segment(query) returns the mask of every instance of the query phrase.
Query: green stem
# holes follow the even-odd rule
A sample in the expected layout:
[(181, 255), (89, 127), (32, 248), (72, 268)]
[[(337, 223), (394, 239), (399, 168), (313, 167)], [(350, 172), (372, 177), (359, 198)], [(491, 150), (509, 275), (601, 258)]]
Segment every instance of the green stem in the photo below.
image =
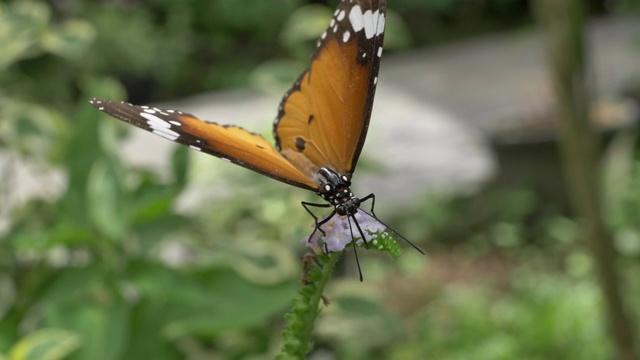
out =
[(299, 292), (299, 296), (292, 301), (292, 309), (284, 316), (288, 327), (282, 332), (283, 340), (283, 348), (282, 353), (275, 358), (280, 359), (303, 359), (311, 351), (312, 347), (311, 336), (315, 325), (315, 321), (321, 310), (320, 304), (325, 286), (331, 276), (332, 271), (340, 257), (342, 253), (330, 253), (320, 255), (316, 258), (317, 262), (309, 263), (307, 278), (304, 282)]
[(634, 347), (634, 338), (633, 327), (623, 300), (619, 277), (615, 264), (617, 255), (611, 240), (612, 236), (605, 223), (599, 191), (598, 140), (590, 127), (588, 112), (590, 97), (586, 67), (586, 53), (584, 35), (585, 10), (582, 0), (538, 0), (538, 14), (541, 21), (547, 27), (549, 48), (548, 52), (558, 105), (558, 113), (560, 120), (560, 147), (568, 190), (574, 211), (582, 218), (598, 271), (601, 290), (604, 298), (612, 336), (619, 359), (630, 360), (639, 359)]

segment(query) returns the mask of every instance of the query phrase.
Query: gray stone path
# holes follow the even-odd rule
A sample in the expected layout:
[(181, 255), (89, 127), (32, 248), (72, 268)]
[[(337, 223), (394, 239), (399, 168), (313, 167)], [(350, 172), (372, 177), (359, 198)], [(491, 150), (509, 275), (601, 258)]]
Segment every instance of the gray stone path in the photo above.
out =
[[(369, 134), (362, 158), (379, 163), (385, 170), (384, 174), (357, 172), (355, 190), (359, 193), (377, 192), (386, 204), (418, 199), (425, 193), (472, 191), (488, 180), (496, 169), (493, 156), (487, 145), (486, 133), (503, 122), (521, 118), (548, 108), (551, 98), (546, 74), (542, 38), (532, 30), (487, 36), (453, 44), (388, 56), (383, 59), (377, 96)], [(589, 36), (598, 94), (610, 94), (620, 90), (627, 82), (640, 79), (640, 19), (616, 17), (592, 21)], [(254, 91), (229, 92), (204, 94), (162, 105), (180, 109), (205, 119), (223, 123), (234, 123), (258, 132), (268, 130), (282, 94), (265, 95)], [(162, 169), (167, 163), (172, 143), (143, 131), (132, 131), (131, 139), (123, 150), (131, 163)], [(13, 194), (21, 199), (39, 192), (48, 178), (39, 173), (37, 181), (22, 181), (26, 176), (33, 179), (34, 173), (22, 171), (15, 174)], [(198, 161), (220, 161), (214, 158), (206, 159), (197, 154)], [(10, 199), (3, 206), (16, 202)]]

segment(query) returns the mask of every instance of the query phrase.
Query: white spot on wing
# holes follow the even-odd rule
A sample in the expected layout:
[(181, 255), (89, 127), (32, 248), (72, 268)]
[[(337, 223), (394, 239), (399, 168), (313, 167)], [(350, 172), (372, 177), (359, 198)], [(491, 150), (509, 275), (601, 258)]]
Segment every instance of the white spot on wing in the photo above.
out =
[(337, 32), (338, 28), (338, 25), (336, 25), (333, 27), (333, 31), (334, 33)]
[(376, 36), (377, 36), (383, 33), (385, 28), (385, 15), (383, 14), (379, 14), (377, 25)]
[(361, 9), (359, 5), (355, 5), (351, 10), (349, 14), (349, 20), (354, 31), (357, 32), (361, 31), (364, 27), (363, 16)]
[(375, 84), (376, 86), (378, 79), (377, 75), (374, 79), (373, 84), (374, 82), (374, 86)]
[(145, 113), (146, 112), (141, 112), (140, 116), (148, 120), (147, 123), (153, 128), (164, 128), (169, 129), (171, 126), (168, 122), (154, 115)]
[(334, 26), (336, 22), (334, 18), (332, 18), (330, 23), (330, 27), (333, 27)]
[(377, 53), (378, 57), (381, 57), (383, 49), (382, 47), (379, 47)]
[(153, 133), (161, 136), (173, 141), (177, 139), (180, 135), (176, 132), (170, 129), (171, 125), (166, 121), (154, 115), (148, 113), (142, 112), (140, 116), (148, 120), (147, 122), (151, 129)]
[(169, 122), (174, 125), (177, 126), (182, 126), (182, 124), (180, 122), (172, 120), (169, 121)]
[(371, 10), (367, 10), (363, 15), (364, 25), (365, 36), (368, 40), (369, 39), (373, 37), (375, 33), (374, 22), (374, 18), (372, 13)]
[(203, 150), (201, 148), (196, 146), (190, 145), (189, 146), (189, 147), (195, 150), (199, 151)]
[(155, 114), (156, 111), (151, 109), (145, 108), (147, 109), (142, 110), (145, 112), (151, 114)]
[(345, 31), (343, 35), (343, 42), (345, 42), (345, 43), (349, 40), (350, 36), (350, 32), (349, 31)]
[(153, 131), (152, 132), (169, 140), (174, 141), (179, 137), (179, 134), (169, 129), (159, 130), (161, 129), (153, 129)]
[(343, 10), (341, 10), (337, 16), (337, 20), (340, 21), (341, 21), (345, 18), (346, 12)]

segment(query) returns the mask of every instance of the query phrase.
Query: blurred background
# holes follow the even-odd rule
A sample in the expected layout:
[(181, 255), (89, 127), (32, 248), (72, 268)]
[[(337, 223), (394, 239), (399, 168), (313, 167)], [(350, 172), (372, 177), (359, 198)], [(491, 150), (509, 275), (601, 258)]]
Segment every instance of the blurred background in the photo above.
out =
[[(337, 0), (231, 0), (0, 1), (0, 359), (270, 359), (280, 350), (284, 316), (300, 282), (303, 239), (312, 229), (312, 220), (299, 204), (318, 197), (169, 142), (105, 116), (87, 104), (92, 96), (180, 109), (214, 122), (239, 124), (268, 137), (280, 98), (308, 63), (309, 55), (331, 16)], [(352, 187), (360, 197), (375, 191), (378, 216), (428, 252), (424, 257), (408, 246), (397, 260), (372, 251), (360, 253), (365, 282), (359, 283), (352, 253), (347, 251), (325, 293), (332, 303), (323, 310), (316, 327), (314, 359), (611, 359), (620, 356), (620, 343), (639, 343), (640, 281), (640, 152), (637, 146), (640, 92), (640, 0), (585, 0), (587, 18), (584, 31), (590, 101), (586, 110), (600, 145), (598, 153), (600, 208), (614, 253), (602, 261), (590, 250), (587, 232), (572, 207), (558, 145), (557, 105), (545, 34), (536, 23), (534, 0), (390, 0), (379, 86), (370, 131)], [(609, 264), (618, 287), (601, 289), (598, 264)], [(567, 47), (559, 58), (573, 57), (574, 48)], [(609, 324), (615, 309), (624, 317)]]

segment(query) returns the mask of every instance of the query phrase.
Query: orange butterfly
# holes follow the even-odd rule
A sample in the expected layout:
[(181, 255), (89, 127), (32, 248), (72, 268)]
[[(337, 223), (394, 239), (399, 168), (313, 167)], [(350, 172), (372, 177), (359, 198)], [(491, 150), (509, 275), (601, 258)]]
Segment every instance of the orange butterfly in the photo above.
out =
[[(119, 119), (196, 150), (210, 154), (288, 184), (313, 191), (326, 200), (328, 204), (301, 203), (314, 218), (316, 226), (310, 238), (318, 231), (325, 233), (321, 226), (329, 221), (335, 214), (353, 221), (366, 244), (366, 238), (354, 214), (361, 212), (378, 221), (373, 211), (375, 196), (371, 194), (362, 198), (355, 197), (350, 189), (351, 179), (366, 138), (377, 82), (385, 26), (386, 0), (342, 0), (335, 12), (329, 27), (321, 36), (308, 69), (302, 73), (291, 89), (284, 95), (274, 126), (275, 147), (263, 137), (238, 127), (207, 122), (182, 112), (96, 99), (89, 101), (93, 106)], [(320, 222), (307, 206), (333, 207), (332, 213)], [(361, 202), (372, 199), (371, 214), (360, 208)]]

